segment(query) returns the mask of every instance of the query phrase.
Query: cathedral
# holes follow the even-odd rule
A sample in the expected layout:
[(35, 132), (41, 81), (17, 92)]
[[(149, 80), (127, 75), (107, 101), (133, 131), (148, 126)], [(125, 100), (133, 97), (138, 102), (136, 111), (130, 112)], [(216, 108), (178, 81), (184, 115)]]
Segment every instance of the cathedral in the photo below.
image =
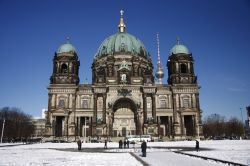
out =
[(167, 83), (163, 83), (164, 74), (160, 59), (159, 38), (157, 34), (158, 55), (156, 73), (154, 74), (151, 56), (141, 41), (133, 35), (129, 34), (126, 30), (123, 11), (121, 11), (118, 32), (108, 37), (102, 42), (93, 59), (92, 66), (92, 83), (79, 84), (79, 69), (80, 63), (75, 47), (68, 41), (59, 47), (55, 54), (53, 61), (53, 69), (48, 90), (48, 109), (46, 112), (45, 136), (49, 138), (57, 138), (73, 140), (79, 137), (97, 136), (100, 137), (117, 137), (131, 135), (149, 135), (157, 137), (163, 137), (176, 140), (181, 139), (194, 139), (203, 136), (201, 118), (201, 111), (199, 101), (199, 88), (194, 70), (194, 59), (189, 49), (178, 41), (170, 51), (166, 66), (168, 70), (168, 79)]

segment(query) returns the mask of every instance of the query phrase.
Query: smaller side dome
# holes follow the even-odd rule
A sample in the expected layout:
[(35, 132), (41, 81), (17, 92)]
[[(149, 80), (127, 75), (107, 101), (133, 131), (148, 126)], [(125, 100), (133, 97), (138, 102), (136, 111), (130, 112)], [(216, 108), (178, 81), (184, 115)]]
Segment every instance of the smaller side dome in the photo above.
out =
[(66, 43), (60, 46), (57, 51), (58, 54), (63, 53), (74, 53), (72, 54), (76, 53), (76, 51), (75, 47), (71, 44), (70, 45), (69, 39), (68, 37)]
[(170, 51), (170, 55), (173, 54), (181, 54), (179, 53), (184, 54), (190, 54), (189, 50), (185, 45), (181, 44), (180, 45), (179, 38), (177, 38), (177, 44), (173, 47), (172, 48)]

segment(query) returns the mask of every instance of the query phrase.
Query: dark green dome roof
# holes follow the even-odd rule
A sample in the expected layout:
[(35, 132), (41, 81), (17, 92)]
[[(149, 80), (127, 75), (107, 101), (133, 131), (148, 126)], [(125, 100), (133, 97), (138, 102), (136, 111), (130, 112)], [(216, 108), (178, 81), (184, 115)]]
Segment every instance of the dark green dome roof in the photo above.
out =
[(57, 53), (72, 53), (76, 52), (76, 51), (75, 47), (71, 44), (70, 43), (66, 43), (66, 44), (61, 45), (58, 49)]
[(136, 55), (141, 56), (150, 57), (150, 56), (146, 49), (144, 45), (139, 39), (132, 35), (126, 32), (119, 32), (115, 34), (110, 36), (103, 41), (98, 50), (95, 56), (95, 58), (100, 58), (105, 56), (123, 52), (127, 54)]
[(173, 54), (181, 54), (179, 53), (185, 54), (189, 54), (189, 50), (188, 49), (185, 45), (179, 44), (175, 45), (170, 51), (170, 55)]
[(173, 54), (190, 54), (190, 53), (189, 49), (185, 46), (186, 45), (180, 44), (180, 40), (178, 36), (177, 39), (177, 44), (173, 46), (171, 50), (170, 51), (170, 55)]
[(69, 40), (71, 39), (68, 37), (66, 39), (66, 43), (62, 44), (59, 48), (58, 47), (57, 54), (61, 55), (59, 54), (66, 53), (70, 53), (72, 55), (77, 52), (76, 51), (75, 47), (71, 44)]

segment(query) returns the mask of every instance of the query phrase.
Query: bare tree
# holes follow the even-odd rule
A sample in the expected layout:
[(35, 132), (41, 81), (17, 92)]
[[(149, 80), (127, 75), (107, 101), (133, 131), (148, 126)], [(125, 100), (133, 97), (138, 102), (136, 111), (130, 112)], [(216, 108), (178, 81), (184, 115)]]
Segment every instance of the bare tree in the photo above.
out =
[(231, 138), (233, 138), (238, 137), (238, 138), (243, 135), (244, 131), (244, 127), (242, 123), (238, 118), (234, 117), (232, 117), (227, 123), (227, 127), (226, 132), (227, 130), (227, 136)]
[(205, 118), (203, 125), (203, 129), (204, 135), (206, 138), (226, 138), (224, 137), (231, 138), (238, 138), (243, 135), (243, 125), (241, 121), (235, 117), (233, 117), (227, 121), (226, 122), (225, 117), (218, 114), (212, 114)]
[(29, 115), (23, 112), (19, 109), (17, 108), (13, 108), (5, 107), (0, 109), (0, 127), (2, 130), (2, 122), (5, 118), (5, 123), (4, 138), (5, 140), (16, 139), (27, 138), (31, 136), (33, 134), (34, 130), (34, 126), (31, 122), (31, 115)]
[(225, 135), (225, 117), (218, 114), (212, 114), (210, 115), (206, 118), (205, 119), (203, 124), (203, 128), (204, 136), (207, 137), (213, 137), (213, 138), (217, 136), (221, 137)]

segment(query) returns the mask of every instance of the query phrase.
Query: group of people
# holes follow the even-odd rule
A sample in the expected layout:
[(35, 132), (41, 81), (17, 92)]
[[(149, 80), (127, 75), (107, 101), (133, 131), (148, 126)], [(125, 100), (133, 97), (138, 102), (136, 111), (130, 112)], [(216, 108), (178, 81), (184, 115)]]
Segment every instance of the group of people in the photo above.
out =
[(121, 150), (124, 146), (124, 148), (129, 148), (129, 142), (130, 144), (129, 140), (125, 139), (127, 140), (124, 140), (124, 142), (121, 140), (119, 140), (119, 147)]
[[(124, 142), (121, 140), (119, 140), (119, 148), (122, 149), (124, 145), (124, 148), (129, 148), (129, 142), (130, 144), (129, 140), (124, 140)], [(144, 140), (141, 144), (142, 157), (146, 157), (146, 153), (147, 145), (146, 141)], [(77, 142), (78, 148), (79, 152), (80, 151), (82, 146), (82, 142), (79, 138)], [(195, 148), (198, 153), (199, 150), (199, 142), (200, 141), (196, 140), (196, 144)], [(104, 149), (107, 149), (107, 140), (105, 140), (104, 145)]]

